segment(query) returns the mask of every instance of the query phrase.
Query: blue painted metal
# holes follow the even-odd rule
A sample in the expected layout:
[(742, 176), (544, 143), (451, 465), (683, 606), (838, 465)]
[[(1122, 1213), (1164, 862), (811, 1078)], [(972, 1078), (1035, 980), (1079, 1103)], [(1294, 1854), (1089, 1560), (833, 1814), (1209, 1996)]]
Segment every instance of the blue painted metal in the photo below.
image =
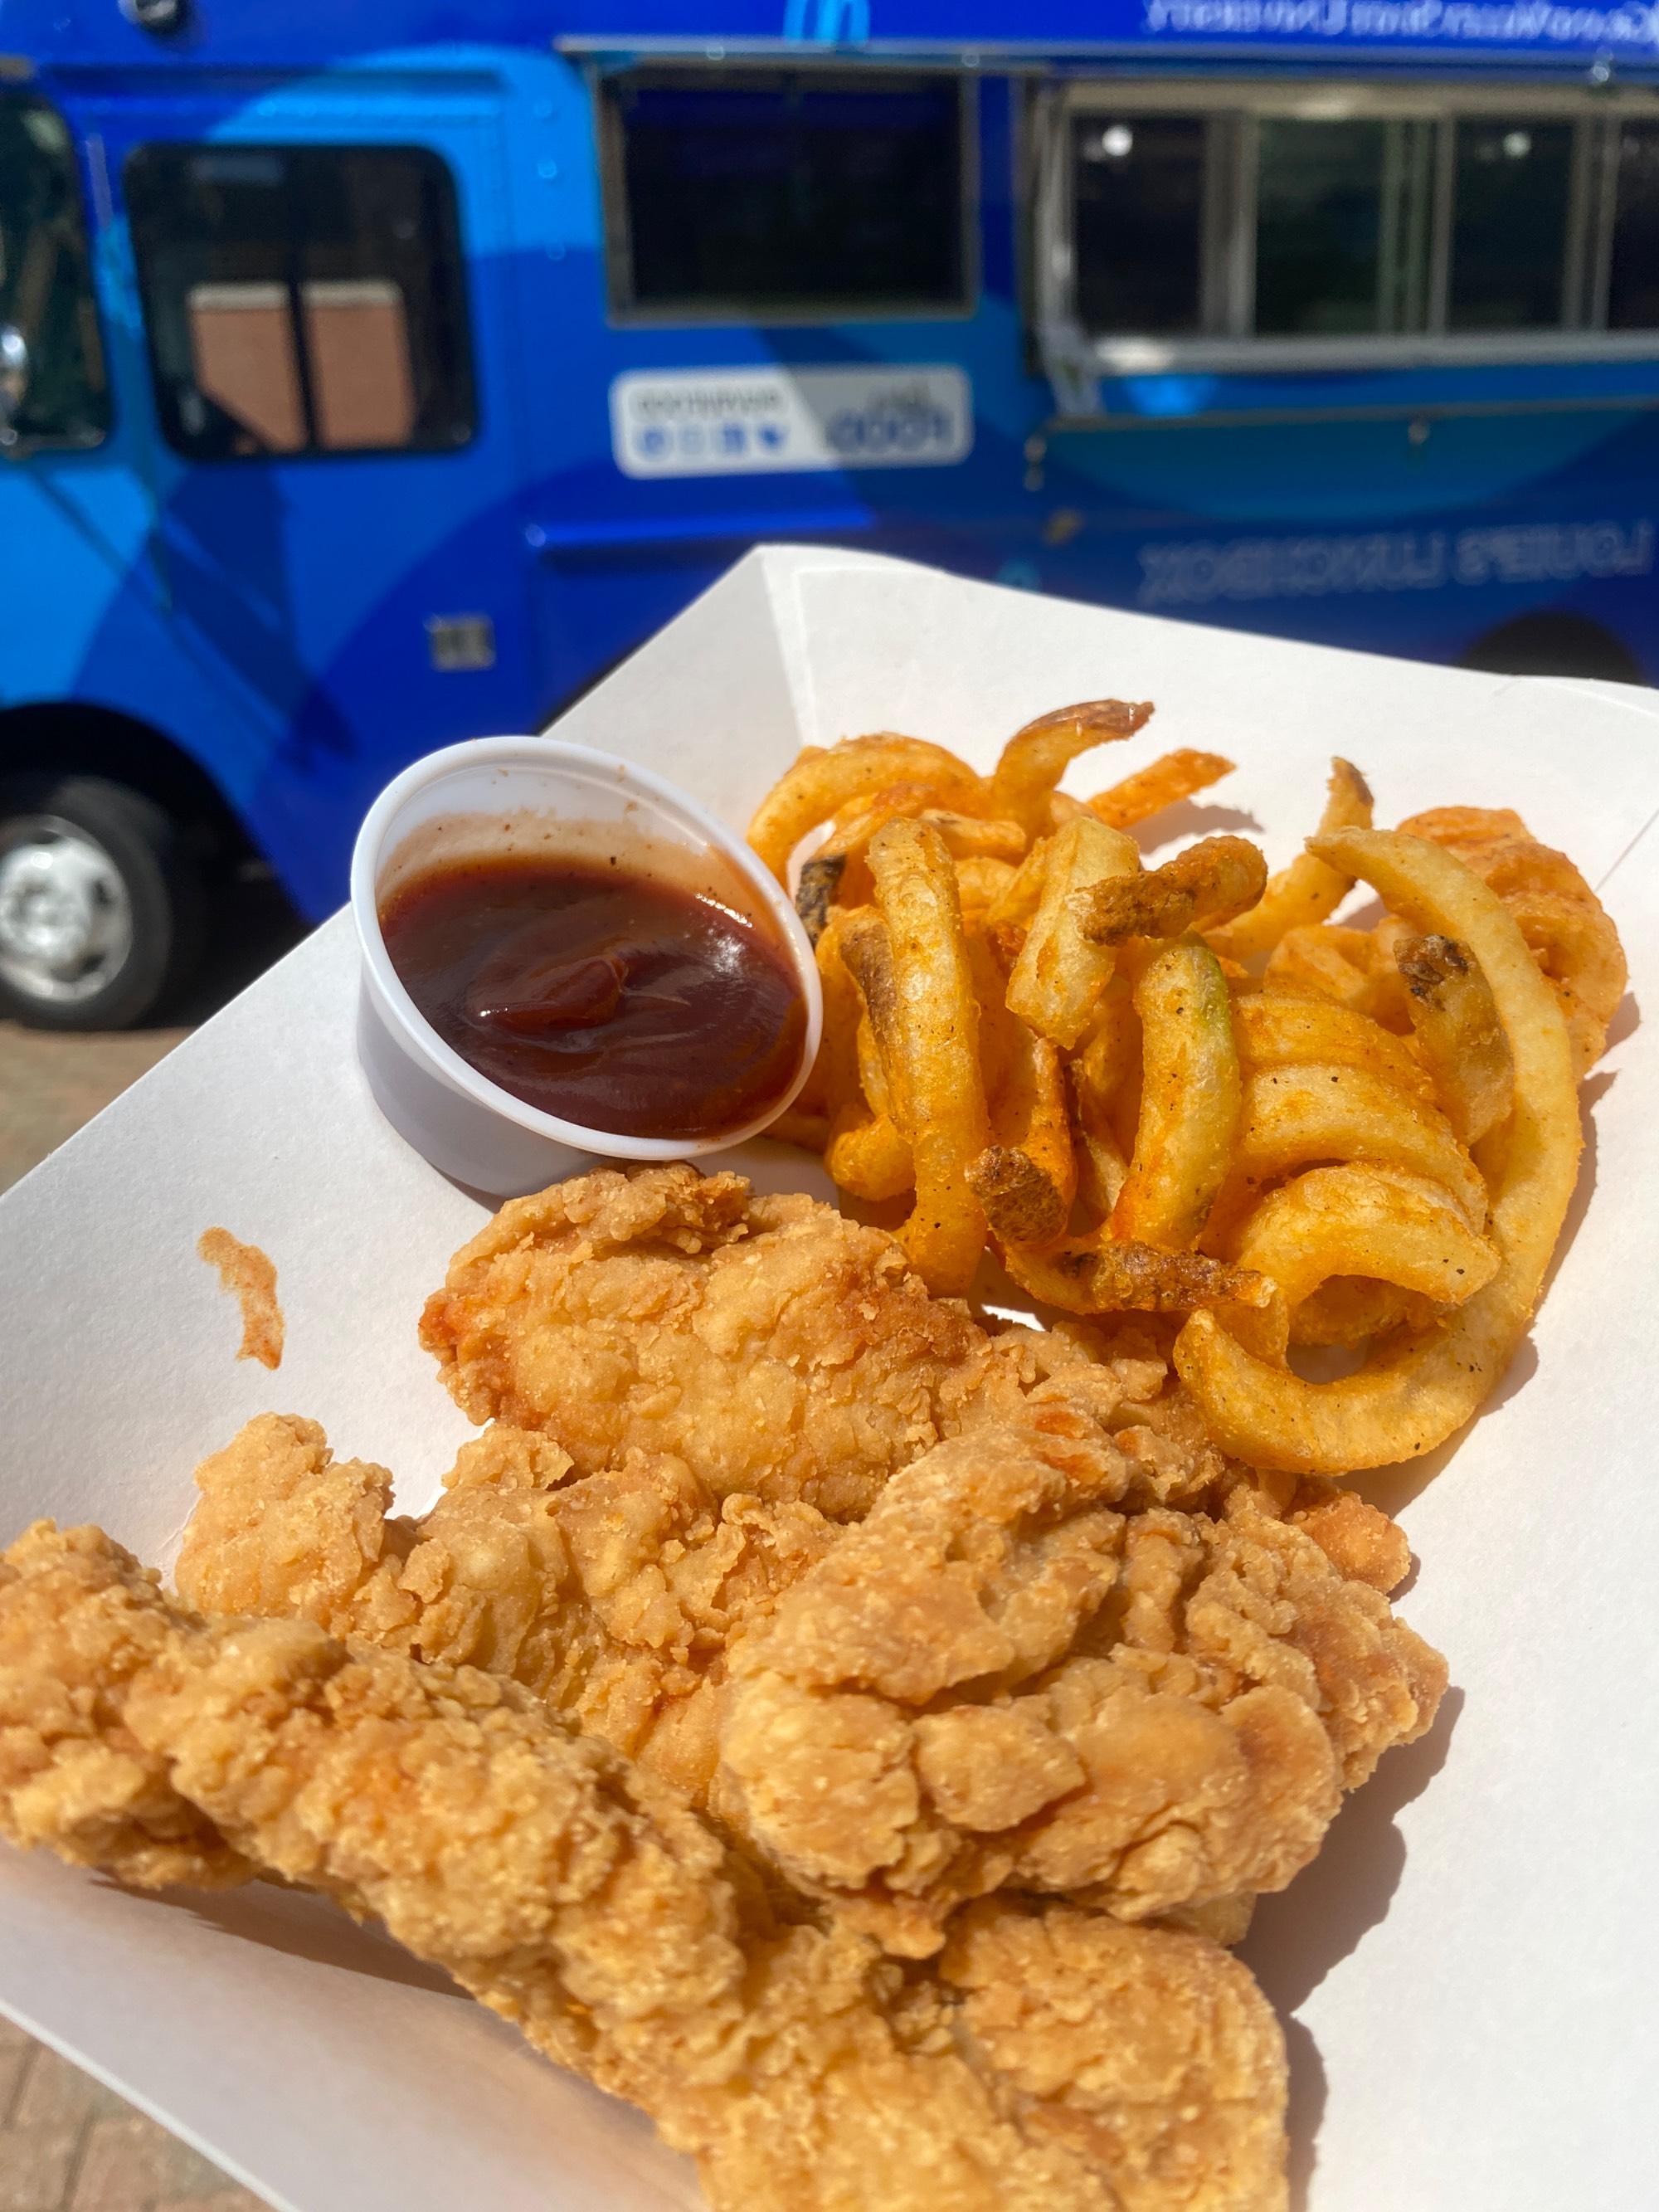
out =
[[(571, 0), (556, 14), (514, 0), (198, 1), (188, 30), (167, 40), (135, 28), (112, 0), (0, 0), (0, 56), (23, 56), (78, 148), (116, 414), (100, 447), (0, 459), (0, 748), (6, 708), (46, 701), (104, 705), (152, 724), (206, 769), (306, 911), (319, 915), (340, 897), (351, 835), (368, 799), (403, 762), (458, 736), (526, 727), (659, 625), (757, 538), (844, 542), (1076, 597), (1445, 659), (1498, 623), (1545, 605), (1592, 616), (1659, 677), (1653, 568), (1659, 497), (1659, 361), (1109, 379), (1100, 392), (1112, 430), (1051, 428), (1055, 397), (1033, 362), (1018, 292), (1018, 79), (997, 58), (1017, 50), (1059, 65), (1113, 50), (1154, 65), (1255, 64), (1457, 67), (1488, 76), (1504, 64), (1582, 79), (1588, 58), (1626, 75), (1659, 74), (1659, 10), (1462, 4), (1435, 0), (726, 0), (694, 19), (673, 0)], [(479, 419), (476, 437), (457, 452), (200, 464), (169, 450), (157, 428), (122, 185), (124, 161), (148, 142), (424, 145), (453, 173), (465, 252)], [(948, 55), (974, 86), (981, 191), (971, 313), (816, 325), (618, 324), (608, 318), (594, 73), (661, 46), (798, 53), (868, 39), (866, 52)], [(972, 380), (974, 448), (959, 465), (653, 479), (623, 476), (612, 457), (609, 395), (625, 373), (949, 363)], [(495, 619), (498, 656), (490, 669), (440, 673), (427, 656), (428, 616), (484, 610)]]

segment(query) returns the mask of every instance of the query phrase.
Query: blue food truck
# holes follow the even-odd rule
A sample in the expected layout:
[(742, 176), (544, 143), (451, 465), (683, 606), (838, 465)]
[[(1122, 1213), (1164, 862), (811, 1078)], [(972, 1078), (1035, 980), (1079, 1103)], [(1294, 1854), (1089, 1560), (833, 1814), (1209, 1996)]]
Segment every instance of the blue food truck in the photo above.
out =
[(1528, 0), (0, 0), (0, 1011), (49, 1026), (110, 1026), (143, 1018), (189, 969), (228, 868), (266, 864), (309, 916), (340, 899), (351, 834), (373, 791), (410, 757), (459, 736), (538, 726), (759, 538), (845, 543), (1082, 599), (1492, 668), (1659, 678), (1659, 6)]

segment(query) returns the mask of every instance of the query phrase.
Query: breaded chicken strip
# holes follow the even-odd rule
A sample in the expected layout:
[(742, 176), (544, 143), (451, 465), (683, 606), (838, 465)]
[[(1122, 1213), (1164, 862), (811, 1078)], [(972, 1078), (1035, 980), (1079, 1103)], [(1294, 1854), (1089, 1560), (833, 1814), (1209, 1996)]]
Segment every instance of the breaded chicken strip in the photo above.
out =
[(1322, 1534), (1368, 1565), (1404, 1564), (1391, 1545), (1361, 1532), (1362, 1505), (1293, 1497), (1287, 1521), (1267, 1493), (1236, 1473), (1182, 1510), (1164, 1504), (1146, 1471), (1066, 1400), (1057, 1382), (1028, 1399), (1024, 1425), (981, 1424), (896, 1474), (863, 1523), (846, 1532), (732, 1653), (714, 1807), (797, 1886), (902, 1955), (927, 1956), (961, 1900), (1006, 1887), (1072, 1895), (1133, 1921), (1284, 1887), (1316, 1853), (1345, 1790), (1365, 1781), (1384, 1748), (1414, 1740), (1432, 1723), (1447, 1668), (1366, 1580), (1348, 1578), (1317, 1539)]
[[(209, 1621), (168, 1607), (152, 1577), (99, 1531), (40, 1523), (0, 1561), (0, 1828), (12, 1841), (154, 1880), (134, 1843), (147, 1832), (165, 1851), (179, 1834), (383, 1923), (556, 2059), (650, 2112), (668, 2142), (696, 2156), (714, 2212), (1277, 2212), (1285, 2205), (1282, 2043), (1270, 2010), (1242, 1966), (1198, 1936), (1125, 1927), (1059, 1905), (1032, 1915), (1003, 1904), (977, 1909), (933, 1971), (897, 1969), (850, 1930), (781, 1925), (740, 1862), (674, 1796), (599, 1745), (572, 1737), (524, 1692), (493, 1676), (345, 1646), (308, 1621)], [(129, 1775), (115, 1826), (87, 1816), (86, 1771), (112, 1759)]]
[[(530, 1689), (564, 1719), (631, 1756), (744, 1835), (785, 1875), (904, 1955), (928, 1955), (962, 1902), (1000, 1887), (1081, 1893), (1123, 1918), (1181, 1916), (1236, 1939), (1243, 1898), (1282, 1885), (1313, 1855), (1340, 1799), (1391, 1742), (1410, 1740), (1431, 1719), (1444, 1671), (1354, 1568), (1398, 1579), (1407, 1563), (1397, 1530), (1361, 1501), (1316, 1486), (1288, 1498), (1292, 1526), (1267, 1496), (1137, 1420), (1110, 1437), (1064, 1376), (1025, 1395), (1017, 1424), (981, 1423), (896, 1476), (862, 1528), (837, 1528), (807, 1507), (708, 1499), (679, 1462), (643, 1461), (578, 1480), (550, 1441), (497, 1426), (465, 1449), (439, 1505), (419, 1524), (386, 1518), (391, 1480), (381, 1468), (333, 1462), (315, 1424), (267, 1415), (198, 1471), (203, 1495), (177, 1566), (180, 1593), (201, 1610), (296, 1618), (412, 1656), (485, 1666)], [(1314, 1537), (1347, 1553), (1335, 1568)]]
[(568, 1456), (551, 1439), (496, 1425), (463, 1449), (438, 1504), (419, 1521), (389, 1516), (392, 1477), (374, 1463), (334, 1461), (319, 1425), (294, 1416), (259, 1416), (196, 1472), (201, 1498), (186, 1528), (175, 1575), (184, 1601), (202, 1612), (309, 1620), (331, 1632), (417, 1658), (480, 1667), (523, 1685), (586, 1735), (597, 1735), (701, 1802), (707, 1801), (717, 1760), (718, 1705), (729, 1643), (831, 1547), (838, 1529), (808, 1505), (712, 1496), (680, 1459), (630, 1452), (617, 1469), (577, 1479)]
[(715, 1495), (747, 1494), (772, 1504), (802, 1499), (837, 1521), (862, 1516), (890, 1474), (988, 1407), (1007, 1404), (1058, 1362), (1086, 1370), (1089, 1355), (1062, 1337), (1018, 1329), (993, 1339), (956, 1303), (932, 1299), (892, 1237), (804, 1195), (756, 1196), (743, 1177), (673, 1165), (626, 1175), (605, 1170), (510, 1203), (453, 1261), (445, 1288), (428, 1302), (421, 1332), (462, 1410), (480, 1425), (492, 1419), (554, 1436), (584, 1474), (616, 1464), (629, 1449), (674, 1455)]

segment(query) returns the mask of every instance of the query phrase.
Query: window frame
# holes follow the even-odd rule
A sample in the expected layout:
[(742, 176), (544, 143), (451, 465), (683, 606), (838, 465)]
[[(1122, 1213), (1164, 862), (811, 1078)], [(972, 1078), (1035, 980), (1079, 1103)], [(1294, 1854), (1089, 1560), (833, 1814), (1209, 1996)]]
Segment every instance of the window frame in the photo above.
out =
[[(650, 62), (623, 71), (592, 75), (592, 91), (599, 170), (607, 324), (618, 329), (727, 326), (780, 328), (916, 321), (962, 322), (976, 314), (981, 286), (979, 118), (976, 82), (957, 70), (921, 67), (844, 69), (790, 59), (781, 64), (741, 66)], [(814, 305), (788, 307), (740, 300), (671, 305), (637, 304), (632, 297), (633, 249), (627, 191), (625, 131), (616, 92), (629, 82), (683, 83), (702, 82), (719, 86), (758, 85), (786, 78), (805, 78), (820, 89), (846, 89), (867, 94), (881, 80), (944, 83), (955, 94), (958, 109), (958, 246), (961, 276), (960, 298), (951, 303), (927, 300), (880, 304), (828, 296)]]
[[(1364, 83), (1334, 78), (1285, 84), (1247, 80), (1079, 81), (1036, 94), (1037, 185), (1029, 211), (1036, 309), (1042, 351), (1049, 362), (1097, 375), (1192, 372), (1272, 374), (1358, 368), (1407, 368), (1659, 357), (1659, 330), (1609, 331), (1604, 326), (1616, 209), (1617, 153), (1620, 125), (1632, 119), (1658, 120), (1650, 94), (1586, 94), (1574, 88)], [(1313, 121), (1372, 120), (1425, 123), (1432, 128), (1424, 329), (1328, 336), (1257, 336), (1254, 331), (1257, 126), (1267, 117)], [(1206, 331), (1197, 338), (1089, 332), (1077, 318), (1069, 153), (1073, 120), (1173, 112), (1211, 118), (1212, 157), (1203, 236)], [(1455, 331), (1448, 329), (1456, 122), (1495, 118), (1571, 122), (1574, 134), (1563, 267), (1563, 322), (1521, 331)]]
[(60, 106), (26, 83), (0, 82), (0, 101), (16, 110), (33, 108), (51, 113), (64, 131), (70, 174), (85, 258), (86, 333), (90, 341), (89, 367), (94, 367), (101, 378), (102, 419), (97, 426), (75, 434), (46, 434), (15, 427), (11, 435), (0, 448), (0, 455), (14, 459), (41, 453), (69, 454), (95, 452), (108, 443), (118, 428), (117, 398), (97, 278), (96, 237), (93, 222), (94, 206), (84, 185), (79, 143)]
[[(349, 139), (269, 140), (149, 138), (132, 145), (121, 161), (122, 195), (131, 234), (136, 288), (157, 429), (168, 452), (191, 467), (306, 465), (321, 463), (436, 459), (464, 454), (477, 443), (482, 423), (472, 298), (459, 182), (454, 167), (441, 149), (417, 141)], [(204, 453), (177, 441), (173, 433), (169, 386), (157, 351), (151, 305), (153, 279), (141, 226), (133, 217), (131, 185), (134, 165), (157, 153), (178, 156), (211, 153), (276, 156), (288, 164), (295, 156), (342, 155), (410, 157), (434, 172), (447, 197), (455, 283), (458, 396), (466, 422), (465, 436), (443, 441), (336, 447), (308, 442), (298, 447), (245, 453)], [(292, 254), (281, 282), (287, 293), (300, 391), (309, 441), (319, 426), (309, 348)]]

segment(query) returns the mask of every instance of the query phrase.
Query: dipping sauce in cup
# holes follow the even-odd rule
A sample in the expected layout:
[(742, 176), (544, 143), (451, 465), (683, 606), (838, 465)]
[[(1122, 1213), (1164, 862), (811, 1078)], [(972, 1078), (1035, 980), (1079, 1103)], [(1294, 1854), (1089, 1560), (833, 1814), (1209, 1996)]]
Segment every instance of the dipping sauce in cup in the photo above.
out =
[(476, 739), (416, 761), (369, 808), (353, 852), (350, 902), (361, 957), (357, 1055), (373, 1096), (393, 1128), (434, 1166), (477, 1195), (495, 1199), (531, 1191), (599, 1164), (704, 1158), (763, 1132), (805, 1083), (822, 1033), (822, 996), (814, 953), (790, 898), (736, 830), (655, 772), (614, 756), (550, 737)]
[(639, 1137), (701, 1139), (748, 1127), (780, 1106), (800, 1069), (807, 1013), (793, 960), (769, 921), (746, 908), (743, 884), (690, 881), (683, 850), (613, 836), (611, 851), (583, 855), (526, 848), (408, 870), (378, 909), (387, 954), (413, 1001), (441, 1039), (492, 1081), (534, 1108), (587, 1127)]

